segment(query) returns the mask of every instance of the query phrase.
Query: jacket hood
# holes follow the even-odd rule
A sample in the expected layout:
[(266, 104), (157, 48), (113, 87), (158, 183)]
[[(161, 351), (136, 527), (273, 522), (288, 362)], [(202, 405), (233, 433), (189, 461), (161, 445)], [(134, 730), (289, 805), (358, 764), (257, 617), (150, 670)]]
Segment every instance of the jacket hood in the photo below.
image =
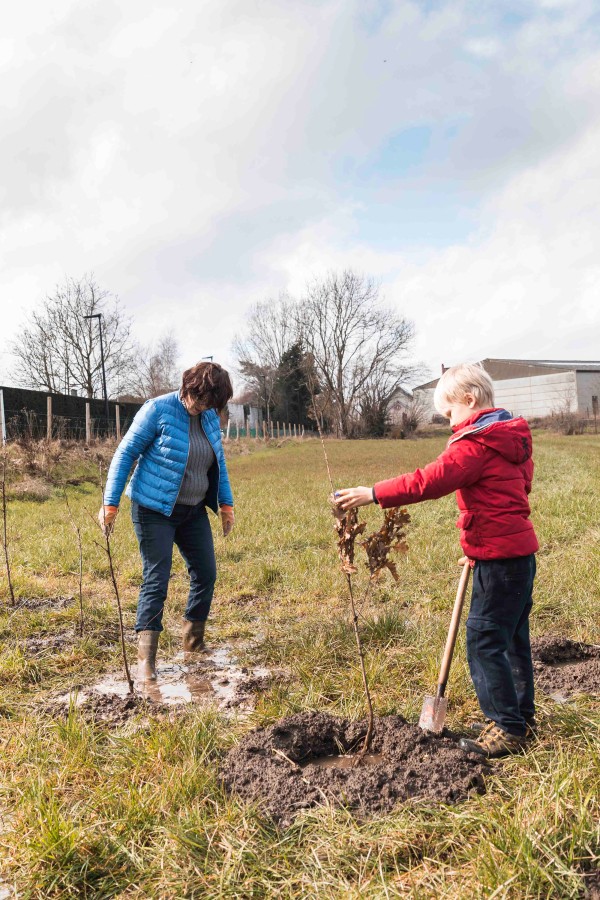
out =
[(495, 408), (478, 411), (472, 416), (453, 429), (454, 434), (449, 442), (449, 446), (458, 440), (466, 439), (475, 440), (497, 452), (510, 462), (514, 464), (522, 464), (532, 457), (532, 442), (530, 430), (526, 421), (521, 417), (514, 417), (507, 411), (501, 408)]

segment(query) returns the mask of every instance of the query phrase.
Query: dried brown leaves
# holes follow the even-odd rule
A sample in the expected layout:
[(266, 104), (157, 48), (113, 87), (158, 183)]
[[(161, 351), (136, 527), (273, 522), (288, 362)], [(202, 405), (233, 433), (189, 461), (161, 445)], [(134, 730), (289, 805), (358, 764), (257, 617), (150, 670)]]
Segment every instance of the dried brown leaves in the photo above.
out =
[[(410, 517), (405, 508), (392, 508), (385, 511), (384, 522), (379, 531), (371, 533), (364, 541), (359, 542), (360, 546), (364, 547), (367, 555), (366, 565), (370, 572), (371, 578), (376, 578), (387, 568), (397, 582), (398, 576), (396, 566), (389, 556), (392, 550), (405, 552), (409, 549), (405, 540), (406, 526), (410, 521)], [(337, 547), (343, 573), (349, 575), (357, 573), (357, 568), (354, 562), (356, 538), (365, 531), (366, 523), (358, 522), (358, 509), (356, 508), (343, 512), (331, 496), (330, 501), (335, 521), (334, 527), (338, 535)]]
[(355, 574), (358, 570), (354, 564), (355, 546), (356, 538), (366, 529), (366, 523), (358, 523), (358, 512), (356, 508), (343, 512), (332, 498), (330, 501), (335, 521), (334, 527), (338, 535), (337, 547), (341, 565), (342, 572), (348, 575)]
[(406, 535), (406, 527), (410, 520), (410, 516), (404, 508), (397, 507), (386, 510), (383, 524), (379, 531), (371, 533), (360, 545), (365, 548), (368, 560), (366, 565), (370, 572), (371, 578), (377, 578), (387, 568), (391, 573), (395, 580), (398, 581), (398, 574), (395, 563), (389, 557), (391, 551), (407, 552), (408, 546), (405, 539)]

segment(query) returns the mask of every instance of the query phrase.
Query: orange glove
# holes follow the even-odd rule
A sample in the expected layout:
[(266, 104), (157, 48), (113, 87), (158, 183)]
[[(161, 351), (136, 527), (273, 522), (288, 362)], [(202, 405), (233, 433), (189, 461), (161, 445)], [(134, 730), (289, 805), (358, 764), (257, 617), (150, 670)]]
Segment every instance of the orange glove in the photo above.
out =
[(235, 519), (233, 507), (228, 505), (221, 505), (220, 512), (223, 534), (226, 538), (228, 536), (234, 527)]
[(115, 520), (119, 510), (119, 507), (106, 505), (101, 507), (98, 516), (98, 521), (102, 530), (104, 535), (107, 536), (111, 534), (113, 529)]

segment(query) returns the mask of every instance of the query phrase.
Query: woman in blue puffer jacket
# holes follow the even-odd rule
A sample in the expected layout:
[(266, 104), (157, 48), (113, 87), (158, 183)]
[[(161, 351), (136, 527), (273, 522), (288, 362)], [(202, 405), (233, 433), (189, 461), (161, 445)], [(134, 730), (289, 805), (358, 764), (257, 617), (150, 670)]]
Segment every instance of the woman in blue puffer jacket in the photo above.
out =
[(136, 631), (138, 635), (138, 676), (143, 681), (156, 680), (156, 656), (172, 563), (173, 544), (177, 545), (190, 574), (190, 590), (184, 615), (183, 648), (186, 653), (203, 649), (205, 625), (211, 605), (216, 577), (216, 565), (212, 534), (206, 507), (220, 513), (224, 535), (228, 536), (234, 524), (233, 499), (223, 451), (219, 415), (233, 394), (229, 373), (218, 364), (203, 362), (183, 372), (182, 389), (147, 401), (137, 414), (115, 453), (109, 469), (99, 521), (104, 530), (112, 530), (125, 484), (133, 465), (137, 465), (126, 491), (131, 500), (132, 518), (142, 560), (143, 580), (137, 606)]

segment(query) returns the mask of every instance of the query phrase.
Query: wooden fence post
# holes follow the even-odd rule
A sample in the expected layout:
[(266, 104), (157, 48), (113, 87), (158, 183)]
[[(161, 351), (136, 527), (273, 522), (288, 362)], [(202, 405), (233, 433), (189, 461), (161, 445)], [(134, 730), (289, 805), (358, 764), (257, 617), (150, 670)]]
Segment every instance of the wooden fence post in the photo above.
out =
[(48, 394), (47, 399), (47, 424), (46, 437), (47, 441), (51, 441), (52, 437), (52, 396)]
[(271, 439), (275, 438), (274, 437), (274, 424), (272, 420), (271, 421), (270, 425)]
[(226, 435), (226, 439), (228, 442), (230, 438), (230, 434), (231, 420), (229, 417), (227, 423)]
[(7, 443), (6, 426), (5, 411), (3, 390), (0, 388), (0, 434), (3, 447)]
[(86, 443), (89, 445), (91, 441), (91, 423), (90, 402), (86, 400), (85, 411), (85, 421)]
[(239, 426), (237, 421), (237, 419), (235, 423), (236, 431), (236, 439), (235, 437), (236, 442), (239, 442), (240, 436), (240, 431)]
[(115, 406), (115, 411), (116, 433), (116, 437), (118, 442), (120, 442), (121, 438), (120, 410), (118, 402)]

